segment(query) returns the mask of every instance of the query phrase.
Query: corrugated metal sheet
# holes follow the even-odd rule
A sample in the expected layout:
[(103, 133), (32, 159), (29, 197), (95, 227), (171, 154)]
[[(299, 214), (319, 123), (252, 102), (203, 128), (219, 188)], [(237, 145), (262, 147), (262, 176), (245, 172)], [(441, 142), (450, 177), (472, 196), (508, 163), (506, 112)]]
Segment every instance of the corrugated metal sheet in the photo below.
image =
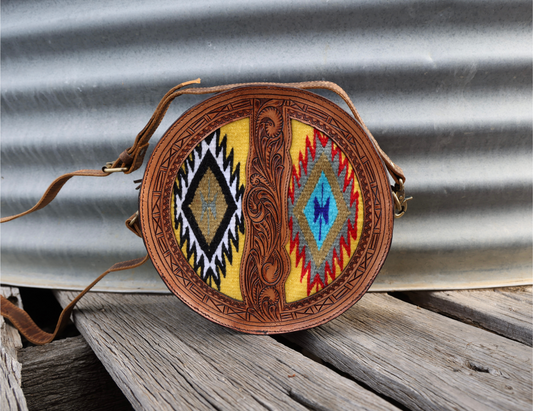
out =
[[(162, 95), (176, 83), (202, 76), (204, 86), (249, 81), (285, 82), (327, 79), (345, 88), (383, 148), (406, 171), (408, 194), (415, 196), (405, 217), (396, 221), (392, 252), (373, 289), (454, 288), (531, 282), (532, 223), (531, 90), (531, 1), (492, 0), (476, 1), (431, 1), (397, 0), (256, 2), (242, 1), (2, 1), (2, 187), (2, 216), (10, 215), (32, 207), (55, 176), (82, 168), (97, 168), (117, 157), (146, 123)], [(115, 262), (144, 254), (143, 242), (126, 231), (122, 222), (137, 209), (137, 193), (131, 180), (142, 178), (142, 169), (129, 176), (114, 175), (104, 179), (78, 178), (69, 182), (52, 205), (24, 219), (2, 225), (2, 282), (48, 287), (80, 288)], [(151, 266), (130, 272), (111, 274), (99, 289), (167, 291)], [(185, 110), (201, 99), (188, 96), (174, 103), (153, 141)]]

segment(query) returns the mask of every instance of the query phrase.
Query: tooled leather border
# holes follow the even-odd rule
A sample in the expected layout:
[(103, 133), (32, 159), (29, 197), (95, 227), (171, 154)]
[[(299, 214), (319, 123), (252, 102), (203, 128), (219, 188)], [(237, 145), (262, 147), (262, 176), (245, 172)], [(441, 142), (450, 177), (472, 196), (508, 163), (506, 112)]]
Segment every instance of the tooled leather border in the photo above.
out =
[[(148, 180), (144, 182), (141, 194), (141, 221), (149, 226), (154, 238), (144, 239), (155, 266), (171, 290), (192, 308), (214, 321), (239, 330), (255, 333), (289, 332), (318, 325), (340, 314), (357, 301), (371, 284), (387, 254), (392, 234), (392, 206), (390, 198), (387, 205), (388, 181), (381, 163), (373, 163), (364, 153), (370, 151), (375, 160), (377, 156), (361, 127), (342, 110), (323, 98), (300, 90), (271, 87), (267, 89), (248, 90), (244, 93), (232, 90), (207, 100), (194, 109), (189, 110), (185, 126), (178, 120), (162, 138), (166, 149), (157, 147), (147, 167)], [(276, 323), (265, 323), (250, 324), (252, 318), (246, 314), (246, 305), (221, 294), (204, 283), (196, 274), (182, 255), (174, 235), (170, 219), (170, 198), (175, 177), (179, 168), (192, 149), (207, 135), (224, 124), (251, 115), (251, 107), (254, 96), (274, 99), (285, 98), (284, 104), (289, 118), (294, 118), (313, 126), (333, 139), (348, 157), (354, 166), (363, 195), (365, 215), (362, 234), (357, 248), (348, 265), (334, 282), (323, 290), (305, 299), (283, 305), (281, 320)], [(356, 136), (341, 125), (346, 122), (335, 120), (339, 115), (338, 110), (355, 125)], [(146, 214), (147, 195), (151, 197), (151, 220)], [(193, 115), (197, 112), (205, 112), (206, 106), (215, 108), (203, 116)], [(386, 247), (375, 253), (379, 243)], [(362, 143), (362, 156), (356, 147)]]

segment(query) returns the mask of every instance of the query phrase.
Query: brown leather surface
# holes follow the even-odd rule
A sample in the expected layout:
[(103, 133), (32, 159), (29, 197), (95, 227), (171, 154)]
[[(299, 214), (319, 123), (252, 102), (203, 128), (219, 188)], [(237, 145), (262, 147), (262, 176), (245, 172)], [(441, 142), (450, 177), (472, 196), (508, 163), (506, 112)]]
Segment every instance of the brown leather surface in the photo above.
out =
[(16, 215), (5, 217), (0, 219), (0, 223), (4, 223), (18, 218), (43, 208), (49, 204), (57, 195), (62, 188), (72, 177), (77, 176), (104, 177), (108, 176), (110, 174), (99, 170), (80, 170), (74, 172), (68, 173), (61, 176), (52, 182), (37, 204), (30, 209), (26, 211)]
[[(406, 180), (402, 169), (391, 161), (389, 157), (383, 151), (366, 126), (346, 92), (335, 83), (324, 81), (315, 81), (296, 83), (243, 83), (203, 88), (182, 88), (188, 85), (201, 83), (199, 78), (178, 85), (165, 94), (148, 123), (137, 136), (133, 146), (122, 152), (117, 160), (113, 162), (111, 168), (125, 168), (124, 174), (129, 174), (141, 167), (149, 145), (149, 141), (161, 122), (172, 101), (177, 97), (184, 94), (194, 94), (198, 95), (218, 93), (238, 87), (253, 86), (273, 86), (291, 87), (302, 89), (325, 89), (335, 92), (345, 101), (357, 121), (361, 124), (369, 139), (371, 140), (394, 180), (398, 183), (402, 180), (402, 185)], [(8, 222), (38, 210), (49, 204), (56, 196), (66, 182), (74, 176), (85, 176), (104, 177), (110, 174), (99, 170), (80, 170), (75, 172), (65, 174), (56, 179), (49, 187), (38, 203), (30, 209), (22, 213), (0, 219), (0, 223)]]
[(126, 165), (130, 165), (133, 161), (133, 157), (128, 153), (128, 150), (124, 150), (119, 156), (119, 160), (123, 162), (122, 163)]
[(78, 301), (93, 287), (108, 274), (112, 272), (135, 268), (141, 265), (149, 259), (148, 255), (145, 257), (118, 263), (113, 265), (112, 267), (102, 274), (78, 295), (61, 313), (54, 332), (49, 334), (39, 328), (25, 311), (19, 308), (1, 295), (0, 308), (1, 315), (10, 321), (19, 331), (23, 335), (32, 343), (38, 345), (44, 345), (54, 340), (68, 322), (71, 313)]
[[(326, 81), (314, 81), (294, 83), (241, 83), (202, 88), (182, 88), (189, 85), (200, 83), (200, 79), (182, 83), (172, 89), (163, 97), (147, 125), (138, 135), (133, 146), (128, 149), (128, 153), (135, 158), (139, 156), (143, 157), (150, 139), (162, 120), (172, 101), (181, 95), (188, 94), (198, 95), (218, 93), (230, 90), (239, 87), (255, 87), (259, 86), (286, 87), (291, 87), (301, 89), (323, 89), (333, 91), (344, 100), (350, 109), (355, 118), (362, 126), (386, 165), (389, 172), (397, 183), (401, 178), (405, 184), (406, 179), (402, 169), (391, 160), (381, 148), (364, 123), (358, 112), (347, 94), (341, 87), (334, 83)], [(142, 162), (134, 162), (133, 167), (125, 163), (119, 159), (114, 163), (113, 167), (130, 167), (126, 174), (133, 172), (141, 166)]]
[[(249, 86), (258, 87), (264, 91), (266, 100), (268, 100), (270, 91), (285, 94), (286, 102), (295, 97), (295, 90), (286, 87), (293, 87), (297, 89), (325, 89), (335, 92), (346, 102), (355, 118), (356, 123), (344, 126), (359, 138), (358, 143), (364, 140), (365, 161), (370, 157), (372, 162), (371, 179), (377, 178), (379, 197), (379, 216), (384, 209), (387, 218), (378, 218), (379, 224), (373, 224), (373, 245), (377, 234), (381, 237), (381, 248), (374, 259), (375, 267), (362, 283), (356, 287), (348, 286), (350, 298), (339, 304), (335, 310), (326, 314), (320, 312), (316, 303), (318, 297), (308, 298), (313, 315), (305, 321), (283, 321), (282, 317), (288, 319), (287, 312), (295, 320), (297, 316), (306, 317), (298, 304), (286, 305), (282, 300), (284, 282), (287, 276), (287, 269), (281, 269), (282, 274), (274, 281), (268, 281), (268, 286), (247, 277), (245, 273), (250, 270), (247, 260), (243, 265), (242, 287), (247, 305), (244, 309), (244, 321), (235, 320), (238, 316), (219, 315), (219, 313), (209, 313), (199, 301), (189, 295), (176, 282), (176, 276), (183, 278), (182, 273), (190, 277), (185, 282), (196, 282), (201, 289), (206, 284), (198, 283), (198, 278), (174, 244), (169, 244), (153, 238), (156, 228), (151, 220), (150, 197), (154, 190), (154, 182), (161, 157), (165, 155), (165, 151), (156, 150), (150, 162), (156, 165), (146, 172), (141, 196), (140, 209), (143, 209), (140, 220), (133, 216), (126, 222), (127, 227), (137, 235), (142, 236), (141, 224), (147, 228), (144, 239), (150, 254), (157, 261), (156, 267), (171, 290), (175, 293), (194, 309), (212, 320), (239, 330), (256, 333), (271, 333), (293, 331), (318, 325), (338, 315), (355, 303), (369, 287), (387, 255), (392, 235), (392, 221), (389, 221), (389, 208), (392, 209), (392, 203), (388, 197), (389, 190), (387, 178), (380, 168), (382, 160), (396, 182), (405, 182), (405, 177), (401, 168), (394, 164), (381, 149), (366, 126), (346, 93), (336, 84), (324, 81), (282, 84), (272, 83), (246, 83), (204, 88), (182, 88), (188, 85), (200, 83), (199, 79), (180, 84), (172, 89), (164, 96), (147, 125), (137, 136), (133, 146), (121, 153), (118, 159), (112, 164), (111, 168), (125, 168), (124, 174), (128, 174), (141, 167), (152, 135), (158, 127), (170, 104), (175, 98), (183, 94), (203, 94), (228, 92), (238, 99), (247, 94), (252, 101), (258, 97), (253, 95), (257, 89)], [(44, 344), (53, 340), (64, 325), (78, 300), (109, 272), (133, 268), (147, 261), (148, 257), (116, 264), (104, 273), (82, 292), (62, 313), (54, 333), (50, 334), (39, 329), (27, 314), (2, 297), (1, 310), (2, 315), (7, 318), (34, 344)], [(268, 183), (269, 189), (274, 188), (276, 198), (283, 200), (276, 202), (279, 208), (267, 236), (268, 240), (275, 243), (275, 253), (265, 257), (278, 259), (279, 267), (288, 266), (288, 257), (284, 248), (287, 238), (284, 204), (287, 200), (286, 191), (288, 178), (286, 174), (278, 181)], [(83, 176), (104, 177), (110, 174), (101, 170), (79, 170), (59, 177), (51, 184), (37, 204), (25, 212), (0, 219), (0, 223), (7, 222), (41, 209), (50, 203), (69, 179), (75, 176)], [(187, 144), (180, 143), (179, 161), (174, 158), (174, 171), (179, 167), (188, 153), (199, 140), (206, 136), (205, 129), (198, 133), (181, 137)], [(316, 105), (315, 112), (327, 112), (326, 117), (331, 118), (330, 114), (344, 116), (344, 121), (350, 123), (351, 117), (345, 115), (344, 111), (321, 97), (313, 95)], [(328, 286), (329, 292), (320, 292), (323, 298), (354, 276), (357, 264), (352, 264), (344, 271), (348, 271), (343, 281), (336, 281), (336, 286)], [(209, 105), (225, 99), (227, 95), (223, 94), (210, 99), (191, 112), (200, 113)], [(350, 145), (354, 143), (353, 138), (339, 135), (336, 143), (350, 153)], [(261, 245), (253, 243), (260, 237), (259, 233), (247, 237), (246, 251)], [(289, 140), (285, 136), (285, 147), (281, 149), (279, 155), (284, 158), (284, 167), (289, 169), (287, 144)], [(221, 298), (222, 303), (226, 304), (227, 312), (236, 309), (236, 313), (243, 308), (233, 302), (228, 302)], [(173, 128), (165, 136), (167, 141), (186, 131)], [(329, 125), (316, 118), (310, 120), (315, 127), (327, 129)], [(268, 326), (262, 324), (250, 326), (248, 319), (250, 316), (263, 320)], [(260, 144), (252, 143), (255, 157), (262, 157)], [(260, 290), (269, 297), (261, 302), (254, 298)], [(255, 117), (259, 124), (259, 134), (268, 133), (267, 128), (261, 126), (261, 117)], [(365, 237), (368, 242), (371, 221), (365, 223)], [(309, 113), (295, 113), (295, 118), (302, 114), (301, 121), (309, 120)], [(247, 229), (254, 233), (254, 224), (247, 218)], [(281, 104), (277, 94), (278, 100), (270, 100), (271, 107)], [(171, 173), (166, 173), (167, 182), (176, 177)], [(247, 190), (249, 197), (254, 185), (249, 182)], [(288, 135), (286, 123), (281, 125), (284, 135)], [(365, 207), (376, 208), (365, 198)], [(213, 295), (212, 290), (203, 288), (204, 293)], [(168, 245), (173, 248), (174, 254), (168, 254)], [(166, 220), (164, 229), (169, 232), (169, 224)], [(169, 197), (168, 184), (164, 196)], [(309, 92), (303, 99), (310, 98)], [(170, 261), (162, 261), (170, 256)], [(166, 238), (172, 243), (171, 236)], [(359, 172), (365, 171), (361, 166)], [(202, 294), (202, 302), (206, 296)], [(370, 188), (366, 186), (367, 194)], [(337, 294), (334, 299), (340, 299)], [(323, 307), (325, 303), (319, 302)]]
[(138, 217), (138, 212), (136, 212), (136, 213), (126, 220), (125, 224), (127, 228), (128, 229), (136, 235), (141, 238), (142, 238), (142, 233)]
[[(380, 155), (363, 125), (339, 107), (318, 95), (298, 89), (269, 85), (254, 87), (239, 87), (216, 95), (188, 111), (170, 128), (157, 145), (147, 165), (139, 199), (140, 220), (145, 244), (155, 267), (171, 291), (193, 309), (212, 321), (240, 331), (259, 334), (269, 334), (295, 331), (320, 325), (339, 315), (353, 305), (369, 288), (384, 262), (391, 244), (393, 224), (393, 202), (387, 174)], [(286, 174), (287, 164), (286, 153), (291, 141), (286, 124), (291, 118), (312, 126), (332, 139), (353, 164), (361, 188), (364, 205), (364, 218), (361, 238), (352, 257), (344, 270), (331, 284), (315, 294), (293, 303), (286, 303), (283, 294), (283, 284), (287, 277), (286, 234), (287, 215), (283, 205), (287, 202)], [(173, 229), (170, 208), (172, 191), (178, 171), (195, 146), (208, 135), (224, 125), (246, 117), (250, 119), (251, 146), (247, 163), (247, 182), (244, 204), (248, 201), (257, 185), (262, 183), (262, 196), (242, 206), (244, 211), (252, 203), (257, 211), (258, 227), (245, 217), (246, 246), (241, 265), (241, 289), (243, 301), (234, 300), (207, 285), (192, 268), (177, 242)], [(260, 116), (268, 108), (271, 113), (277, 110), (281, 116), (280, 132), (284, 136), (272, 145), (280, 148), (268, 158), (278, 158), (280, 166), (272, 168), (260, 159), (265, 158), (260, 136), (271, 132), (261, 127), (262, 119), (268, 122), (270, 130), (278, 129), (278, 116)], [(321, 83), (304, 83), (305, 87), (318, 87)], [(251, 250), (255, 255), (255, 261), (247, 263)], [(222, 91), (223, 87), (208, 89), (212, 91)], [(255, 161), (258, 168), (253, 168), (250, 164)], [(192, 94), (198, 89), (188, 89)], [(249, 174), (255, 172), (254, 178)]]
[[(251, 115), (251, 129), (256, 131), (251, 133), (249, 159), (247, 163), (247, 178), (243, 205), (244, 211), (246, 238), (240, 276), (241, 290), (249, 313), (265, 322), (281, 321), (284, 303), (285, 285), (290, 269), (290, 259), (285, 247), (289, 239), (287, 209), (287, 198), (291, 167), (290, 148), (290, 121), (284, 118), (283, 99), (271, 99), (264, 102), (256, 100)], [(270, 161), (277, 157), (279, 161)], [(255, 218), (261, 214), (264, 218)]]

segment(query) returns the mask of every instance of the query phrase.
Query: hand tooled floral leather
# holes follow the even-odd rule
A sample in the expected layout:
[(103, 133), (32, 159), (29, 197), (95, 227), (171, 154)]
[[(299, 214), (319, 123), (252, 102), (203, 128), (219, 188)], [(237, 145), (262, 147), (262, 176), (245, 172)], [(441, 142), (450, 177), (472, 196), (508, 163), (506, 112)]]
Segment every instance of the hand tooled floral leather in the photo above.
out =
[(294, 331), (319, 325), (342, 313), (357, 301), (369, 287), (387, 255), (392, 236), (393, 205), (387, 176), (378, 154), (362, 126), (348, 114), (326, 99), (305, 91), (276, 86), (237, 88), (212, 97), (190, 110), (169, 129), (154, 151), (147, 168), (140, 196), (140, 215), (145, 243), (156, 268), (172, 292), (199, 313), (214, 321), (238, 330), (254, 333), (274, 333)]

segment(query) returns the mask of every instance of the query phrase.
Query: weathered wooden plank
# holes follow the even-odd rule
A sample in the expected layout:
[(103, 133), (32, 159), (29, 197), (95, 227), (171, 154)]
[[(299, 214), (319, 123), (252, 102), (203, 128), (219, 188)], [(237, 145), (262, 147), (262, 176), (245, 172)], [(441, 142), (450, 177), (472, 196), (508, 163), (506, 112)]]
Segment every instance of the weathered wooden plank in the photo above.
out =
[[(397, 409), (389, 403), (350, 380), (288, 348), (270, 337), (241, 334), (211, 323), (187, 308), (174, 296), (98, 294), (90, 293), (81, 303), (74, 315), (76, 325), (135, 408), (146, 410), (187, 409), (248, 410), (285, 409), (289, 410), (324, 409), (354, 410), (359, 409)], [(63, 306), (75, 295), (69, 292), (59, 292), (58, 297)]]
[(421, 410), (454, 409), (469, 410), (521, 410), (532, 409), (532, 354), (530, 348), (522, 344), (382, 294), (366, 294), (361, 301), (343, 315), (325, 325), (314, 329), (286, 335), (289, 339), (379, 392), (400, 402), (410, 409)]
[[(0, 315), (0, 349), (1, 353), (0, 357), (0, 410), (28, 410), (25, 397), (21, 388), (21, 365), (18, 361), (18, 352), (22, 347), (22, 343), (19, 332), (15, 328), (9, 324)], [(22, 307), (19, 290), (16, 288), (1, 286), (0, 293), (18, 306)]]
[(451, 316), (465, 322), (471, 323), (531, 346), (533, 342), (533, 291), (531, 286), (527, 287), (515, 287), (508, 289), (503, 288), (486, 290), (443, 291), (435, 292), (409, 292), (405, 293), (413, 303), (425, 308)]
[(44, 346), (33, 346), (22, 349), (19, 356), (22, 364), (22, 388), (26, 397), (29, 410), (63, 410), (67, 411), (84, 410), (132, 410), (131, 406), (81, 335), (73, 338), (58, 340)]
[(28, 410), (23, 392), (20, 386), (20, 364), (9, 355), (3, 347), (0, 347), (0, 409), (3, 411), (23, 411)]
[[(0, 315), (0, 342), (8, 354), (15, 360), (17, 360), (18, 350), (22, 348), (22, 343), (20, 335), (17, 329), (5, 322), (4, 318)], [(0, 293), (20, 308), (23, 308), (18, 288), (2, 286), (0, 288)]]

